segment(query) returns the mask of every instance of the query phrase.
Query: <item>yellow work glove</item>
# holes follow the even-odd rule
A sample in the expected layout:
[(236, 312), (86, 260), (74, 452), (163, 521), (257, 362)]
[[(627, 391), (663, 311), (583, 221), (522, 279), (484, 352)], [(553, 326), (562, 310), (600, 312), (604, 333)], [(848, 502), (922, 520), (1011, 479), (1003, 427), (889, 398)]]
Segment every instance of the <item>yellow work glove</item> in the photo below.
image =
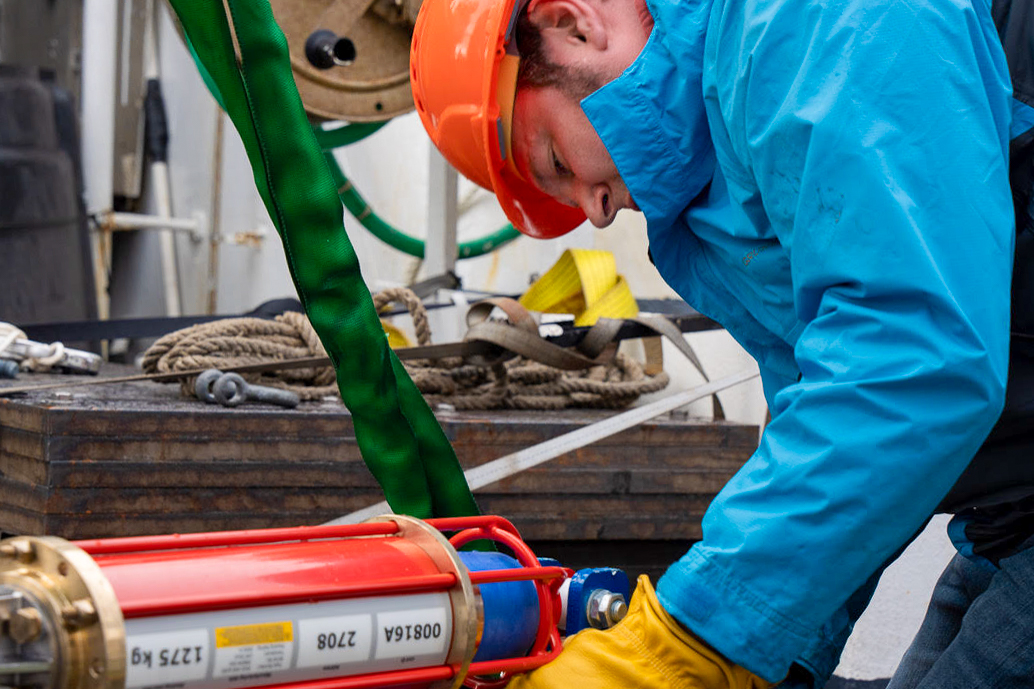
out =
[(507, 685), (507, 689), (766, 689), (774, 685), (733, 664), (682, 628), (662, 607), (648, 578), (640, 576), (626, 616), (619, 624), (608, 630), (586, 629), (568, 639), (561, 654), (552, 662), (528, 674), (516, 677)]

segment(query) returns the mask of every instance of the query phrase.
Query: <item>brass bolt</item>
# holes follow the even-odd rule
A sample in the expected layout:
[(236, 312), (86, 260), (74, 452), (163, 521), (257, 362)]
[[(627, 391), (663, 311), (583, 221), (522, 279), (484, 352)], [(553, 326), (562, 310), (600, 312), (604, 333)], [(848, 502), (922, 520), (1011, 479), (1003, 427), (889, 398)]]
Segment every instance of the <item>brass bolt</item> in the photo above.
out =
[(39, 637), (42, 630), (42, 619), (38, 609), (31, 607), (19, 609), (14, 613), (9, 622), (9, 633), (11, 638), (18, 644), (24, 644), (32, 641)]
[(35, 552), (33, 546), (30, 542), (22, 541), (6, 542), (0, 546), (0, 556), (7, 558), (13, 558), (23, 563), (31, 563), (35, 558)]
[(62, 618), (67, 628), (72, 629), (88, 626), (97, 620), (98, 616), (94, 606), (88, 599), (83, 599), (74, 602), (72, 605), (66, 606), (61, 610)]
[(83, 599), (75, 602), (74, 605), (79, 614), (80, 623), (85, 626), (94, 622), (99, 618), (95, 607), (90, 600)]

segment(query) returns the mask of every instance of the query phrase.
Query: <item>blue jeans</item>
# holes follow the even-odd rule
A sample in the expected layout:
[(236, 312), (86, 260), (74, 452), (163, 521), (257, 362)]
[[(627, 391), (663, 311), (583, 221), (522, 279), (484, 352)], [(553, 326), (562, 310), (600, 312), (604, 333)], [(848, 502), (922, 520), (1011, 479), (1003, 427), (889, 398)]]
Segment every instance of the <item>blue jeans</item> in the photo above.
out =
[(943, 573), (933, 592), (928, 611), (920, 629), (886, 689), (1009, 689), (1034, 687), (1034, 546), (1029, 541), (1026, 549), (1001, 561), (997, 570), (989, 563), (982, 565), (959, 555), (955, 556)]

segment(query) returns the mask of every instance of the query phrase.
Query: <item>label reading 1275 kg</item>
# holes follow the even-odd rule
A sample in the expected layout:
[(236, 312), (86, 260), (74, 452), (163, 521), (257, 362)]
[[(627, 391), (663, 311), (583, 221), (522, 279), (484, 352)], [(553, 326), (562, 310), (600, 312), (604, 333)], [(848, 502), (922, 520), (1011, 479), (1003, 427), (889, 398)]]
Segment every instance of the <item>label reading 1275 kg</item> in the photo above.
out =
[(127, 635), (127, 666), (126, 685), (127, 689), (185, 683), (203, 679), (207, 676), (209, 656), (209, 637), (206, 629), (193, 629), (173, 632)]
[(443, 607), (430, 608), (377, 614), (377, 645), (376, 658), (405, 658), (444, 653), (447, 647), (447, 636), (446, 611)]

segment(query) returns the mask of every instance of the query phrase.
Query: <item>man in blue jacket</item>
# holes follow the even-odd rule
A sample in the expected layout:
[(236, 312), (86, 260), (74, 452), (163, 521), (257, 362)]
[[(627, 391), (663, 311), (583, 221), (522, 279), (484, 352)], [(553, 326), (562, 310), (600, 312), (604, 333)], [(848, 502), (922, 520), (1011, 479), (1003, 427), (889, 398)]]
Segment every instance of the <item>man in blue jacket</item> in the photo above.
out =
[[(557, 236), (586, 218), (603, 228), (625, 207), (645, 213), (652, 259), (663, 278), (692, 306), (720, 322), (758, 362), (772, 418), (754, 455), (719, 494), (703, 519), (703, 538), (651, 588), (643, 581), (627, 622), (613, 631), (578, 634), (554, 663), (510, 684), (523, 687), (734, 686), (821, 686), (831, 674), (853, 622), (867, 602), (880, 571), (938, 510), (957, 514), (949, 530), (961, 550), (940, 581), (924, 626), (892, 681), (891, 687), (1034, 687), (1034, 516), (1034, 381), (1030, 313), (1017, 312), (1010, 372), (1010, 302), (1015, 244), (1028, 245), (1034, 87), (1030, 3), (975, 0), (532, 0), (526, 2), (426, 0), (414, 35), (412, 79), (417, 108), (434, 142), (462, 173), (494, 190), (515, 226), (533, 237)], [(1026, 265), (1018, 262), (1016, 295), (1031, 296)]]

